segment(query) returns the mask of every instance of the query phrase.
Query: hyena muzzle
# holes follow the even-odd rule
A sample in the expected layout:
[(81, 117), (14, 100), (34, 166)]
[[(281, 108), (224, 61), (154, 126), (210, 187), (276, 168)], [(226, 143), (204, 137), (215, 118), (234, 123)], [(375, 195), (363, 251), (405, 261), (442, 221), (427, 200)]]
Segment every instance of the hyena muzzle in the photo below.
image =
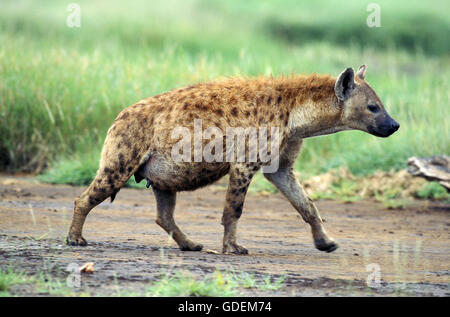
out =
[[(316, 249), (332, 253), (339, 246), (325, 231), (321, 217), (312, 200), (308, 197), (293, 173), (293, 165), (296, 160), (304, 138), (334, 133), (345, 130), (359, 130), (381, 137), (386, 137), (398, 130), (399, 124), (389, 116), (377, 95), (365, 80), (366, 66), (362, 65), (355, 75), (353, 68), (347, 68), (336, 78), (326, 75), (295, 76), (275, 78), (258, 77), (253, 79), (235, 78), (200, 84), (175, 90), (143, 100), (123, 110), (108, 131), (101, 154), (100, 166), (92, 183), (75, 201), (73, 218), (67, 240), (70, 245), (87, 245), (86, 240), (82, 236), (83, 223), (90, 210), (109, 197), (113, 198), (133, 174), (138, 183), (145, 179), (155, 195), (157, 207), (156, 223), (172, 236), (182, 250), (199, 251), (203, 246), (190, 240), (175, 223), (174, 214), (177, 192), (193, 190), (212, 183), (228, 174), (229, 180), (222, 220), (224, 228), (223, 253), (247, 254), (248, 250), (236, 242), (236, 227), (242, 212), (246, 193), (253, 176), (265, 164), (259, 156), (254, 161), (248, 160), (249, 152), (254, 146), (247, 137), (245, 148), (247, 161), (220, 160), (194, 160), (192, 156), (197, 150), (196, 145), (189, 144), (189, 160), (174, 160), (172, 150), (180, 142), (180, 138), (173, 138), (173, 127), (181, 126), (191, 133), (194, 129), (194, 120), (202, 120), (202, 129), (216, 126), (221, 132), (231, 127), (279, 128), (280, 141), (278, 151), (272, 153), (271, 159), (277, 159), (278, 168), (274, 171), (262, 173), (282, 193), (310, 226)], [(229, 150), (223, 142), (215, 150), (223, 148), (223, 154)], [(202, 139), (201, 149), (205, 149), (208, 140)]]

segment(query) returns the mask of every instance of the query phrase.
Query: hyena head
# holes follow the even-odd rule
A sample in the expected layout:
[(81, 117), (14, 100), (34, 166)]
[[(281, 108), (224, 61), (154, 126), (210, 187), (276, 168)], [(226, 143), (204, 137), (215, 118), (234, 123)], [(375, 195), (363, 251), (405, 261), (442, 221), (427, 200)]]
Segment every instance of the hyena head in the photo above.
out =
[(345, 126), (349, 129), (354, 129), (363, 131), (379, 137), (388, 137), (399, 129), (400, 125), (388, 114), (379, 98), (373, 89), (369, 86), (365, 80), (366, 66), (362, 65), (355, 75), (352, 68), (348, 68), (342, 72), (336, 81), (335, 86), (335, 93), (338, 99), (343, 105), (343, 110), (342, 119)]

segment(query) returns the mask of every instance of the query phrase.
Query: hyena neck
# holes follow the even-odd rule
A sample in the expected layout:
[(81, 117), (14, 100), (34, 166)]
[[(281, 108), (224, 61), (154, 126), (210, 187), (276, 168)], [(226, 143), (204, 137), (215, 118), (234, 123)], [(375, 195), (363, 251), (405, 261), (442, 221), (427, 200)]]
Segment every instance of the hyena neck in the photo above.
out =
[(299, 137), (305, 138), (334, 133), (347, 129), (341, 122), (342, 106), (335, 95), (334, 87), (336, 79), (326, 75), (316, 75), (306, 76), (308, 77), (301, 76), (293, 79), (290, 83), (293, 88), (286, 101), (289, 108), (289, 115), (288, 126), (289, 134), (294, 134)]

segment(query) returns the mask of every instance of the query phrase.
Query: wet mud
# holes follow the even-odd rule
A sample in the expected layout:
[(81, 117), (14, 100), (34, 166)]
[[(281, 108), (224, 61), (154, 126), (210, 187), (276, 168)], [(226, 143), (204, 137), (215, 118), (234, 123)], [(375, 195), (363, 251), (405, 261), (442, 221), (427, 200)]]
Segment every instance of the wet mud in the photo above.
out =
[[(83, 191), (83, 187), (41, 184), (32, 177), (0, 175), (0, 268), (12, 267), (28, 274), (37, 274), (44, 271), (65, 278), (68, 274), (65, 270), (70, 263), (81, 265), (87, 262), (95, 262), (95, 273), (81, 275), (81, 286), (77, 291), (95, 296), (119, 294), (117, 290), (141, 293), (153, 282), (168, 272), (185, 271), (198, 276), (204, 276), (218, 270), (250, 273), (262, 278), (268, 275), (285, 278), (283, 288), (273, 291), (263, 291), (255, 289), (242, 289), (240, 295), (251, 296), (450, 296), (450, 206), (438, 202), (416, 201), (402, 210), (388, 210), (376, 202), (367, 200), (349, 204), (332, 201), (318, 201), (317, 205), (330, 235), (339, 242), (339, 249), (332, 253), (320, 252), (314, 248), (309, 227), (291, 206), (280, 194), (266, 195), (249, 194), (245, 202), (244, 211), (238, 226), (238, 241), (249, 249), (249, 255), (221, 254), (223, 229), (220, 223), (225, 195), (223, 183), (192, 192), (178, 193), (175, 217), (178, 224), (191, 239), (202, 244), (205, 248), (200, 252), (183, 252), (155, 222), (156, 204), (151, 190), (122, 189), (112, 204), (108, 200), (95, 208), (88, 216), (83, 233), (89, 244), (86, 248), (66, 246), (64, 242), (72, 216), (74, 198)], [(42, 295), (34, 288), (23, 285), (13, 288), (13, 294), (29, 296)]]

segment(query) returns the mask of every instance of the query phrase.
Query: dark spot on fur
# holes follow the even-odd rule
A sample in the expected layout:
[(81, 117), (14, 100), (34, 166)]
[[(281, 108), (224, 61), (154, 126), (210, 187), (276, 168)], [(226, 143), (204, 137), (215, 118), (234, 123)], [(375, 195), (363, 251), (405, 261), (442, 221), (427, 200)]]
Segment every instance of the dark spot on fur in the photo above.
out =
[(129, 139), (127, 138), (123, 138), (123, 141), (126, 147), (130, 148), (131, 147), (131, 143)]
[(95, 205), (97, 203), (95, 198), (91, 196), (89, 196), (89, 202), (91, 205)]
[(270, 104), (272, 100), (272, 98), (270, 95), (269, 98), (267, 100), (267, 105), (271, 105)]
[(129, 115), (129, 113), (127, 112), (123, 112), (122, 115), (117, 119), (121, 120), (126, 119)]
[(235, 216), (236, 218), (240, 218), (242, 214), (243, 204), (242, 202), (237, 205), (238, 206), (233, 206), (234, 212), (235, 212)]
[(281, 104), (280, 103), (282, 99), (282, 96), (280, 95), (277, 99), (277, 104)]
[(222, 109), (215, 109), (214, 111), (217, 115), (222, 116), (223, 116), (223, 112)]
[(200, 110), (207, 110), (208, 108), (208, 107), (204, 105), (199, 102), (195, 104), (195, 107)]
[(237, 116), (238, 114), (238, 110), (235, 106), (234, 108), (232, 108), (231, 112), (233, 116)]
[(137, 159), (138, 155), (138, 151), (136, 147), (134, 147), (132, 154), (132, 158), (135, 159)]
[(112, 177), (110, 176), (108, 176), (108, 180), (107, 181), (109, 185), (114, 185), (114, 181)]
[(125, 170), (124, 161), (124, 157), (122, 153), (120, 153), (118, 157), (119, 159), (119, 171), (122, 175), (123, 174)]
[(130, 165), (127, 170), (129, 172), (133, 171), (132, 170), (132, 167)]

